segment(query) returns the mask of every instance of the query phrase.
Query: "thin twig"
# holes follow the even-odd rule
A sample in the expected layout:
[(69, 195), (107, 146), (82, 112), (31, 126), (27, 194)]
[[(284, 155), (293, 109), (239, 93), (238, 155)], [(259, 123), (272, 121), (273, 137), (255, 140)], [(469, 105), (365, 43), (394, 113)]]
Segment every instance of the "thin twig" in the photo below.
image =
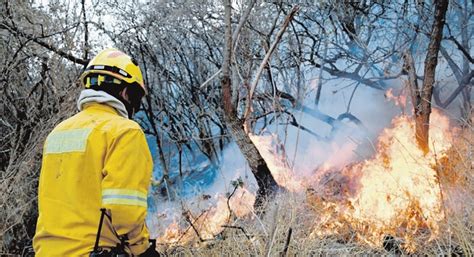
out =
[(284, 248), (282, 254), (281, 252), (281, 257), (283, 257), (287, 256), (287, 252), (289, 247), (290, 239), (291, 241), (292, 232), (292, 228), (290, 227), (288, 231), (288, 232)]
[(260, 65), (259, 69), (257, 71), (254, 81), (251, 86), (250, 89), (248, 96), (246, 110), (244, 117), (246, 119), (247, 119), (251, 111), (251, 107), (252, 99), (254, 92), (259, 81), (260, 76), (267, 64), (276, 47), (280, 41), (290, 22), (299, 9), (299, 5), (297, 5), (293, 7), (293, 8), (290, 12), (286, 17), (284, 22), (282, 26), (277, 34), (275, 39), (269, 49)]
[[(234, 52), (237, 46), (237, 43), (236, 43), (239, 36), (241, 30), (243, 26), (247, 20), (256, 2), (257, 1), (253, 0), (250, 3), (243, 16), (240, 20), (238, 25), (236, 29), (232, 35), (233, 48)], [(221, 68), (203, 83), (199, 86), (200, 90), (204, 88), (222, 72), (222, 68)]]
[(243, 227), (237, 226), (227, 225), (223, 225), (220, 227), (226, 228), (237, 229), (241, 231), (242, 231), (242, 232), (246, 237), (246, 238), (250, 240), (251, 238), (247, 233)]
[(86, 16), (85, 0), (82, 0), (81, 3), (82, 7), (82, 11), (84, 26), (84, 54), (83, 59), (86, 60), (88, 59), (89, 53), (89, 37), (88, 24)]
[[(189, 223), (191, 227), (194, 231), (198, 237), (201, 243), (202, 242), (214, 240), (212, 239), (203, 239), (200, 234), (198, 230), (195, 226), (194, 224), (189, 217), (189, 213), (187, 213), (183, 216), (185, 216), (185, 220)], [(202, 214), (196, 219), (197, 221)]]
[(226, 223), (229, 223), (230, 220), (232, 215), (232, 211), (230, 205), (230, 201), (231, 197), (235, 194), (236, 191), (239, 186), (239, 185), (237, 182), (234, 188), (232, 193), (231, 193), (227, 199), (227, 205), (229, 213), (228, 218)]
[(275, 240), (276, 234), (276, 232), (278, 228), (278, 223), (277, 218), (278, 220), (279, 205), (276, 205), (276, 209), (275, 207), (274, 210), (272, 214), (273, 216), (272, 228), (271, 233), (269, 236), (269, 240), (267, 243), (266, 248), (266, 252), (265, 256), (271, 256), (270, 254)]

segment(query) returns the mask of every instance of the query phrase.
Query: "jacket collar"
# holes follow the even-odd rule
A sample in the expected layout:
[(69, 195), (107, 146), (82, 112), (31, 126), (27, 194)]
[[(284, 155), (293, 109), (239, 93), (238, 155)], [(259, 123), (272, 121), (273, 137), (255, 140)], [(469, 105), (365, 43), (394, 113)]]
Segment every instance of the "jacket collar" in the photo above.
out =
[(125, 106), (121, 101), (107, 93), (103, 91), (98, 91), (91, 89), (86, 89), (81, 91), (80, 95), (77, 101), (77, 106), (79, 110), (82, 110), (84, 105), (92, 103), (96, 103), (107, 106), (113, 108), (116, 113), (121, 116), (128, 119), (128, 114), (127, 110)]

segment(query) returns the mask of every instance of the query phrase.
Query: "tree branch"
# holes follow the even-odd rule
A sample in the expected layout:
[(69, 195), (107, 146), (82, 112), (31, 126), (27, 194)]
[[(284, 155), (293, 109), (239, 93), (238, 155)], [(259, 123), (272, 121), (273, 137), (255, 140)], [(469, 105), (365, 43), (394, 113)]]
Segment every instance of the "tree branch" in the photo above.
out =
[[(249, 5), (239, 22), (236, 29), (232, 35), (233, 48), (234, 52), (237, 46), (237, 41), (241, 30), (243, 26), (247, 20), (256, 2), (255, 0), (252, 0)], [(221, 68), (204, 82), (199, 86), (200, 90), (204, 88), (222, 72), (222, 68)]]
[(465, 86), (472, 85), (471, 81), (474, 76), (474, 71), (469, 72), (471, 73), (465, 75), (459, 83), (459, 85), (444, 102), (441, 100), (440, 95), (440, 91), (436, 88), (435, 88), (433, 96), (435, 103), (439, 106), (443, 108), (445, 108), (449, 106), (454, 100), (463, 90), (463, 89), (467, 87)]
[(62, 57), (67, 59), (75, 63), (83, 65), (87, 65), (89, 61), (81, 58), (76, 57), (71, 54), (59, 49), (53, 45), (43, 41), (33, 35), (28, 34), (21, 31), (17, 28), (15, 27), (11, 27), (3, 23), (0, 26), (1, 29), (5, 29), (9, 31), (11, 33), (15, 35), (20, 36), (27, 39), (32, 41), (61, 56)]
[[(251, 85), (247, 100), (246, 111), (244, 117), (245, 120), (247, 120), (251, 112), (252, 98), (257, 85), (258, 85), (259, 79), (263, 71), (275, 49), (281, 39), (289, 24), (299, 9), (299, 5), (295, 5), (290, 12), (286, 17), (283, 24), (276, 37), (269, 49), (260, 65), (259, 69), (257, 71), (253, 84)], [(249, 128), (247, 126), (247, 133)], [(247, 122), (243, 125), (247, 124)]]

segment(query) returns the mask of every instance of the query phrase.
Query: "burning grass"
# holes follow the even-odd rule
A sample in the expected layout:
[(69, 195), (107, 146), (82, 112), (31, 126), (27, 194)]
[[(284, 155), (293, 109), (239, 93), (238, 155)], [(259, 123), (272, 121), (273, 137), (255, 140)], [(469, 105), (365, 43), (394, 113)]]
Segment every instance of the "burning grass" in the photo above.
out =
[[(214, 239), (203, 242), (196, 241), (192, 244), (184, 245), (159, 245), (159, 249), (169, 255), (194, 256), (279, 256), (286, 251), (287, 256), (340, 255), (386, 255), (387, 251), (383, 246), (373, 247), (361, 242), (353, 233), (314, 237), (310, 236), (313, 231), (325, 229), (324, 225), (313, 223), (321, 217), (322, 213), (314, 210), (308, 203), (305, 197), (298, 194), (290, 193), (280, 196), (266, 206), (266, 214), (261, 219), (254, 215), (246, 219), (235, 219), (219, 234)], [(441, 228), (441, 233), (439, 237), (426, 244), (423, 236), (413, 238), (418, 242), (418, 247), (412, 254), (457, 256), (456, 255), (472, 256), (474, 240), (473, 239), (474, 231), (472, 219), (468, 222), (467, 217), (457, 214), (448, 218), (446, 225)], [(392, 242), (386, 241), (386, 248), (390, 247), (391, 253), (408, 253), (399, 246), (399, 242), (395, 240)], [(288, 236), (290, 228), (292, 232), (288, 242)]]
[(339, 233), (354, 233), (359, 240), (374, 247), (382, 245), (387, 236), (396, 241), (400, 241), (403, 248), (410, 252), (415, 251), (417, 244), (413, 238), (423, 236), (425, 240), (430, 241), (438, 236), (440, 223), (445, 217), (441, 189), (436, 168), (439, 158), (445, 158), (447, 149), (451, 148), (452, 140), (448, 120), (437, 112), (432, 115), (432, 124), (430, 132), (430, 145), (432, 149), (426, 156), (417, 146), (413, 131), (415, 124), (406, 116), (401, 116), (394, 119), (391, 127), (384, 130), (378, 139), (376, 154), (367, 160), (347, 166), (341, 170), (322, 170), (317, 174), (321, 177), (317, 180), (316, 190), (311, 191), (308, 195), (309, 200), (312, 204), (323, 210), (323, 223), (327, 224), (326, 229), (314, 231), (316, 235)]
[(472, 127), (456, 130), (451, 129), (446, 118), (434, 111), (431, 129), (431, 152), (425, 156), (416, 146), (412, 130), (414, 125), (411, 120), (404, 116), (394, 119), (392, 128), (386, 129), (379, 138), (376, 155), (362, 162), (355, 163), (338, 170), (323, 165), (324, 170), (318, 170), (313, 178), (305, 180), (300, 191), (282, 194), (266, 205), (264, 217), (260, 218), (249, 208), (251, 200), (243, 200), (242, 195), (248, 194), (242, 188), (234, 201), (240, 203), (231, 205), (229, 198), (219, 200), (218, 204), (204, 213), (205, 217), (189, 218), (181, 231), (177, 224), (168, 231), (180, 236), (179, 240), (171, 240), (166, 233), (159, 241), (160, 250), (169, 254), (178, 254), (202, 256), (233, 255), (259, 255), (273, 256), (285, 253), (289, 255), (302, 255), (329, 254), (340, 255), (397, 253), (439, 255), (461, 255), (472, 256), (474, 252), (474, 188), (472, 148), (473, 144)]

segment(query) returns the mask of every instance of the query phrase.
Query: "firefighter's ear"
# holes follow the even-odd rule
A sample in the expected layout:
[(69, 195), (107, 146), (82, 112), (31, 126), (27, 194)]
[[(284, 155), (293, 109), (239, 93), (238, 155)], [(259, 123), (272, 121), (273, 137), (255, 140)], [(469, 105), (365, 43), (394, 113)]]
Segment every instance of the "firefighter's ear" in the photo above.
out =
[(119, 93), (122, 98), (123, 99), (129, 103), (130, 103), (130, 101), (129, 96), (127, 91), (127, 87), (125, 87), (119, 92), (121, 93)]

